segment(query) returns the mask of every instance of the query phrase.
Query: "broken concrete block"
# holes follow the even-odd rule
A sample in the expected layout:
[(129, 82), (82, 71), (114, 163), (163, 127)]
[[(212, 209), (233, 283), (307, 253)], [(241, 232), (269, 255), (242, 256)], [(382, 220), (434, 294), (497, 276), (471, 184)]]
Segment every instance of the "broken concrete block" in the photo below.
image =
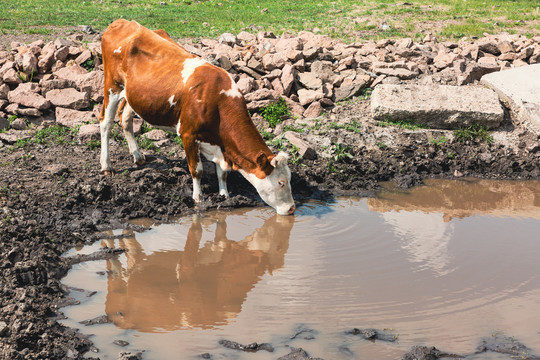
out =
[(478, 87), (464, 87), (440, 85), (421, 86), (417, 85), (399, 85), (381, 84), (375, 88), (371, 98), (371, 108), (374, 119), (394, 121), (412, 120), (432, 128), (447, 129), (455, 129), (475, 123), (490, 129), (498, 127), (503, 120), (504, 112), (496, 93), (489, 89)]

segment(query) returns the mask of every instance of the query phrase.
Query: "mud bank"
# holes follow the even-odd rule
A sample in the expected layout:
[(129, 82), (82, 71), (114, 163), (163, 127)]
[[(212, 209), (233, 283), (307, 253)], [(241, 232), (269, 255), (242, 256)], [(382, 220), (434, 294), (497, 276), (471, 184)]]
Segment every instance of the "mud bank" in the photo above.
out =
[[(228, 182), (231, 199), (219, 197), (213, 164), (206, 163), (203, 183), (204, 203), (196, 209), (191, 198), (192, 184), (183, 152), (172, 140), (163, 142), (159, 148), (145, 151), (150, 162), (141, 167), (134, 166), (126, 146), (119, 140), (111, 146), (111, 157), (116, 174), (110, 178), (99, 174), (99, 148), (76, 144), (76, 134), (66, 133), (61, 140), (49, 138), (39, 143), (33, 141), (0, 147), (0, 345), (2, 359), (78, 359), (93, 348), (91, 341), (71, 329), (62, 326), (54, 320), (62, 316), (60, 305), (65, 302), (69, 290), (62, 287), (60, 280), (70, 267), (70, 261), (60, 256), (70, 248), (95, 241), (103, 230), (128, 226), (125, 220), (147, 216), (164, 222), (173, 217), (211, 208), (263, 206), (254, 189), (237, 173), (231, 173)], [(310, 139), (310, 144), (316, 144), (314, 160), (300, 157), (287, 141), (274, 142), (275, 149), (284, 148), (291, 152), (292, 188), (296, 201), (311, 198), (330, 199), (336, 194), (368, 195), (378, 190), (382, 181), (394, 180), (400, 187), (405, 188), (421, 184), (423, 179), (430, 177), (449, 178), (467, 176), (501, 179), (540, 179), (540, 153), (528, 150), (538, 139), (507, 119), (505, 139), (515, 139), (511, 142), (494, 141), (490, 144), (480, 140), (457, 142), (450, 132), (439, 130), (409, 130), (378, 124), (371, 119), (369, 112), (369, 100), (357, 100), (336, 107), (327, 114), (323, 122), (284, 123), (301, 128), (302, 136)]]

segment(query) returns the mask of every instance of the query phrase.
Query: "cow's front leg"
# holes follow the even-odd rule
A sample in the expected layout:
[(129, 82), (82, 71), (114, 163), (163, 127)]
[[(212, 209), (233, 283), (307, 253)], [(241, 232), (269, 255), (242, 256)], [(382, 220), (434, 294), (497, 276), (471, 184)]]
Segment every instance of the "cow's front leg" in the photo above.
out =
[(119, 111), (119, 113), (123, 130), (128, 146), (129, 150), (132, 155), (134, 159), (134, 163), (140, 166), (145, 164), (145, 157), (140, 151), (136, 140), (133, 131), (133, 119), (135, 114), (133, 110), (129, 104), (124, 100)]
[(107, 175), (112, 174), (112, 168), (109, 153), (109, 136), (118, 107), (119, 103), (124, 97), (124, 90), (119, 91), (115, 94), (112, 87), (110, 88), (104, 99), (103, 107), (100, 116), (101, 148), (101, 155), (100, 159), (101, 167), (101, 172)]
[(196, 203), (200, 203), (202, 197), (201, 184), (201, 180), (203, 173), (203, 165), (200, 156), (199, 149), (199, 145), (192, 136), (187, 135), (183, 135), (182, 140), (184, 147), (189, 168), (193, 181), (193, 199)]
[(226, 197), (227, 198), (229, 198), (229, 195), (227, 187), (227, 180), (228, 172), (227, 170), (223, 170), (219, 163), (217, 163), (216, 166), (216, 173), (218, 181), (219, 190), (219, 194)]

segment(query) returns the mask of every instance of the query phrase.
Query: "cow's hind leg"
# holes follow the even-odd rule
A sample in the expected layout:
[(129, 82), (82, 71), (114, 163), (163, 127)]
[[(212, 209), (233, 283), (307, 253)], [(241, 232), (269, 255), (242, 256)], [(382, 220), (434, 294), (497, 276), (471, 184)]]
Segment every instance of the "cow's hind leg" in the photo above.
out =
[(134, 135), (133, 130), (133, 119), (135, 114), (133, 110), (129, 104), (124, 100), (120, 109), (119, 112), (121, 112), (121, 123), (123, 130), (128, 146), (130, 152), (134, 158), (134, 162), (138, 165), (145, 165), (145, 156), (140, 153), (137, 142)]
[(112, 174), (112, 168), (109, 153), (109, 137), (118, 106), (120, 102), (124, 97), (124, 90), (119, 91), (115, 94), (112, 87), (110, 88), (109, 93), (105, 96), (102, 113), (103, 113), (100, 124), (101, 138), (101, 155), (100, 159), (101, 167), (101, 172), (105, 174)]

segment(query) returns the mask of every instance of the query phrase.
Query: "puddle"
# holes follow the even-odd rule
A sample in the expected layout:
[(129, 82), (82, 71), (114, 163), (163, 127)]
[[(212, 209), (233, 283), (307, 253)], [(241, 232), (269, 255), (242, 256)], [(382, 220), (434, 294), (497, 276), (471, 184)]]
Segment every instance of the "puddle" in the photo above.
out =
[[(82, 304), (62, 309), (68, 319), (61, 322), (89, 334), (101, 353), (87, 355), (116, 360), (119, 351), (145, 350), (144, 359), (197, 358), (204, 353), (211, 353), (213, 359), (275, 359), (290, 352), (287, 345), (305, 348), (311, 356), (328, 359), (397, 359), (413, 345), (433, 345), (444, 351), (465, 354), (474, 353), (482, 338), (498, 333), (512, 336), (529, 347), (533, 355), (540, 353), (540, 182), (448, 181), (436, 180), (407, 192), (388, 191), (368, 199), (341, 198), (330, 204), (318, 203), (302, 204), (294, 217), (279, 217), (269, 208), (217, 211), (180, 219), (176, 223), (159, 225), (146, 232), (114, 231), (120, 238), (102, 241), (82, 249), (74, 249), (67, 254), (90, 253), (102, 246), (127, 248), (127, 252), (109, 260), (86, 262), (73, 267), (62, 283), (87, 290), (71, 292)], [(354, 327), (384, 329), (395, 336), (397, 342), (368, 341), (344, 333)], [(273, 345), (275, 352), (244, 353), (222, 347), (218, 342), (222, 338), (244, 344), (267, 342)], [(78, 322), (106, 314), (114, 323), (86, 326)], [(125, 348), (112, 343), (115, 339), (129, 342)], [(292, 338), (301, 328), (311, 330)]]

